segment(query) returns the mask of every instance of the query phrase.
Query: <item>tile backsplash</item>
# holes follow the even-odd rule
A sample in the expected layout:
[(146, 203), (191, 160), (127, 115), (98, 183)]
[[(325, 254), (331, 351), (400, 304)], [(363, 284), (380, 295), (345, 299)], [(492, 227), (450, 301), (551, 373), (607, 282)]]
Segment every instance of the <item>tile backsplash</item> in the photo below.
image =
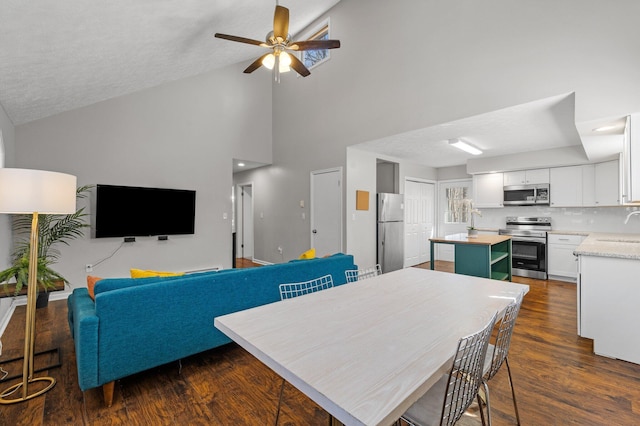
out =
[(548, 216), (552, 218), (552, 230), (557, 231), (578, 231), (640, 234), (640, 215), (632, 216), (627, 225), (623, 224), (626, 217), (630, 212), (640, 209), (636, 207), (615, 207), (555, 208), (539, 206), (524, 206), (520, 207), (509, 207), (494, 209), (487, 208), (481, 209), (482, 217), (476, 217), (474, 226), (484, 228), (504, 228), (506, 216)]

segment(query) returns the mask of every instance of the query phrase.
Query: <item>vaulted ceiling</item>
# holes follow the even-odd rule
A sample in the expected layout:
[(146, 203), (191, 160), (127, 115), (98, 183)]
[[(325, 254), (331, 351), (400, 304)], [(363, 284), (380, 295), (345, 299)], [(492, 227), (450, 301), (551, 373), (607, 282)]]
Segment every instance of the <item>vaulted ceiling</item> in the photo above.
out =
[[(83, 106), (198, 74), (250, 59), (263, 51), (258, 47), (215, 39), (212, 34), (220, 32), (262, 40), (272, 28), (276, 1), (252, 0), (227, 0), (143, 1), (111, 0), (102, 2), (35, 0), (3, 0), (0, 10), (0, 102), (14, 124), (18, 125)], [(282, 5), (290, 9), (291, 22), (289, 32), (294, 36), (340, 0), (287, 0)]]

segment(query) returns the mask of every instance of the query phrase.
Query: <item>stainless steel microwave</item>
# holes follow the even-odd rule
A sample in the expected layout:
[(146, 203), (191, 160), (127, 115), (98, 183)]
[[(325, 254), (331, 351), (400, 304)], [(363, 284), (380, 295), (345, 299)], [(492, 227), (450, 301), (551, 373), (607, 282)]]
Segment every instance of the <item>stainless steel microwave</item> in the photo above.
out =
[(550, 201), (550, 188), (549, 184), (531, 184), (527, 185), (520, 185), (504, 186), (504, 192), (503, 205), (549, 205)]

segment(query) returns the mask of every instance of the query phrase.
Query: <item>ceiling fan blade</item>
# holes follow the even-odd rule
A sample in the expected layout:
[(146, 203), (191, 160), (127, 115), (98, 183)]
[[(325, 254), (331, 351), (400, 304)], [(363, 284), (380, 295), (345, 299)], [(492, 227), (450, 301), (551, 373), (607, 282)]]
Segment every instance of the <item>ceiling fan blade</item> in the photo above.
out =
[(304, 77), (310, 75), (310, 72), (305, 66), (296, 56), (297, 55), (289, 55), (291, 58), (291, 62), (290, 67), (294, 69), (297, 73)]
[(282, 42), (288, 38), (289, 16), (289, 10), (285, 7), (277, 5), (275, 10), (274, 17), (274, 28), (273, 32), (276, 39), (280, 38)]
[(218, 33), (214, 33), (214, 37), (232, 41), (238, 42), (266, 47), (271, 47), (265, 43), (261, 41), (256, 40), (247, 38), (224, 34)]
[(340, 40), (308, 40), (306, 41), (299, 41), (291, 43), (287, 48), (293, 50), (297, 51), (314, 50), (322, 50), (329, 49), (340, 48)]
[(243, 71), (245, 73), (251, 73), (257, 69), (261, 66), (262, 66), (262, 61), (266, 56), (270, 54), (271, 53), (266, 53), (258, 58)]

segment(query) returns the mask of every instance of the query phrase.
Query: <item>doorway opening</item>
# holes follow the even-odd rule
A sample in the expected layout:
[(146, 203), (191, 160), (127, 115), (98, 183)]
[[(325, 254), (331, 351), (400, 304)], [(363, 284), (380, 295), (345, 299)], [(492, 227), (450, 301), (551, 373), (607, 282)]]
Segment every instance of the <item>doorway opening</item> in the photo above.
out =
[(241, 183), (236, 186), (235, 203), (237, 207), (236, 214), (237, 223), (236, 224), (236, 251), (235, 260), (236, 264), (248, 262), (253, 262), (254, 258), (254, 225), (253, 202), (253, 182)]

